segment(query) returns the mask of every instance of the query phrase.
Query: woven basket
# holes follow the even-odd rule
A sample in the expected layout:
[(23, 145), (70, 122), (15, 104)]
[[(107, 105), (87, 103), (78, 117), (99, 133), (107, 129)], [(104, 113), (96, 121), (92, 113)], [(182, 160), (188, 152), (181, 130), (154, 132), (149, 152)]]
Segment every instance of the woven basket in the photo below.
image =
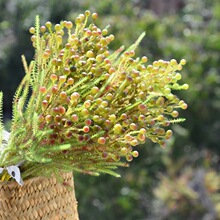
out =
[(72, 173), (67, 173), (62, 175), (65, 184), (58, 182), (53, 176), (52, 178), (40, 177), (33, 178), (25, 181), (23, 186), (19, 186), (16, 182), (0, 183), (0, 220), (79, 220), (78, 216), (77, 207), (77, 203), (75, 197), (73, 181), (73, 177)]

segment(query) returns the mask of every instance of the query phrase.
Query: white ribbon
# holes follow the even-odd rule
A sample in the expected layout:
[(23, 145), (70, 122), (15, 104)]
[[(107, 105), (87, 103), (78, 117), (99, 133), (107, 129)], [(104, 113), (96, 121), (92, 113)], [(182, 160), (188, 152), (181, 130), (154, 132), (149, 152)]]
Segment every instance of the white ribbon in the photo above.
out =
[(9, 175), (14, 179), (15, 179), (18, 184), (22, 186), (23, 184), (23, 180), (22, 180), (20, 171), (19, 167), (15, 165), (15, 166), (13, 165), (11, 166), (9, 166), (5, 168), (0, 168), (0, 174), (2, 173), (4, 169), (6, 169)]
[(7, 143), (8, 142), (10, 135), (10, 133), (4, 130), (3, 131), (3, 141), (4, 139)]
[[(18, 184), (22, 186), (23, 185), (23, 181), (21, 177), (21, 173), (19, 168), (18, 166), (22, 163), (20, 163), (16, 165), (12, 165), (7, 167), (1, 168), (0, 166), (0, 174), (6, 169), (9, 175), (14, 179), (15, 179)], [(0, 148), (2, 148), (6, 145), (7, 145), (10, 135), (10, 133), (4, 130), (3, 131), (3, 135), (2, 142), (0, 146)]]

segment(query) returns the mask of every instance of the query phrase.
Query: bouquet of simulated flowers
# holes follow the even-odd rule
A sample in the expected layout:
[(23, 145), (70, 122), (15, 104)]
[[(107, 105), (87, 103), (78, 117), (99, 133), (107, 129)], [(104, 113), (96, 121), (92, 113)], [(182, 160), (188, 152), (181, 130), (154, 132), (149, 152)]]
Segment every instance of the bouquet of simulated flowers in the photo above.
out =
[[(108, 33), (108, 28), (101, 29), (95, 25), (98, 14), (87, 11), (76, 18), (74, 24), (70, 21), (62, 21), (58, 24), (54, 25), (47, 21), (42, 27), (37, 16), (35, 27), (30, 27), (31, 39), (35, 52), (34, 58), (28, 66), (24, 56), (22, 56), (23, 65), (26, 73), (16, 91), (13, 102), (13, 116), (10, 134), (5, 131), (2, 121), (0, 128), (0, 181), (14, 179), (22, 185), (22, 179), (27, 179), (36, 176), (49, 176), (53, 174), (58, 177), (60, 172), (76, 171), (96, 175), (104, 173), (120, 176), (113, 170), (119, 166), (127, 166), (128, 162), (139, 155), (135, 147), (149, 139), (163, 147), (166, 145), (166, 140), (172, 136), (172, 132), (169, 128), (171, 123), (183, 121), (178, 116), (178, 109), (187, 109), (187, 104), (173, 93), (173, 90), (188, 89), (188, 84), (178, 84), (181, 77), (180, 71), (185, 63), (184, 59), (179, 62), (173, 59), (169, 61), (159, 60), (147, 65), (147, 57), (135, 58), (135, 50), (144, 36), (143, 33), (136, 42), (127, 49), (122, 47), (113, 52), (109, 50), (109, 45), (114, 39), (114, 35)], [(2, 108), (2, 93), (0, 93), (0, 103)]]

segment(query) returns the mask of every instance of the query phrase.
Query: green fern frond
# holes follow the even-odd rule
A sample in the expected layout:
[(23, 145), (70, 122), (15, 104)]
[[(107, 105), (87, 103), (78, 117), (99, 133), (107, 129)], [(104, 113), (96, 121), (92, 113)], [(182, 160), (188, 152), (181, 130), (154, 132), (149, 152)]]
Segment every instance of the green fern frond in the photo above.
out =
[(33, 75), (35, 65), (35, 61), (33, 60), (32, 60), (29, 65), (28, 70), (29, 74), (31, 75), (30, 80), (30, 85), (33, 89), (34, 81), (35, 83)]
[(130, 165), (128, 163), (122, 162), (116, 162), (110, 161), (112, 162), (108, 162), (104, 161), (106, 162), (100, 162), (99, 161), (98, 166), (103, 167), (110, 169), (115, 169), (117, 167), (127, 167)]
[(29, 91), (29, 76), (30, 75), (26, 74), (16, 91), (13, 102), (13, 107), (12, 116), (13, 114), (12, 122), (12, 126), (16, 124), (19, 124), (18, 121), (24, 121), (24, 117), (23, 113), (24, 107), (27, 102), (27, 98)]
[(117, 173), (112, 170), (111, 171), (112, 167), (111, 169), (101, 168), (96, 170), (98, 171), (96, 172), (101, 173), (108, 174), (114, 176), (118, 178), (122, 176), (121, 175)]
[(31, 64), (32, 65), (31, 70), (31, 83), (33, 88), (34, 86), (37, 81), (37, 75), (38, 69), (38, 65), (36, 60), (33, 60)]
[[(33, 135), (37, 134), (38, 130), (39, 130), (38, 117), (37, 113), (35, 112), (34, 111), (31, 115), (30, 108), (29, 108), (26, 110), (30, 113), (26, 114), (29, 116), (32, 115), (32, 119), (30, 119), (32, 122), (32, 131)], [(28, 106), (33, 106), (31, 105), (30, 105)]]
[[(38, 15), (37, 14), (35, 21), (35, 27), (36, 35), (35, 33), (36, 38), (36, 42), (37, 48), (36, 49), (39, 53), (40, 52), (40, 48), (41, 50), (40, 45), (40, 31), (39, 33), (40, 27), (40, 19)], [(38, 55), (37, 60), (39, 61), (40, 58)], [(41, 53), (37, 54), (39, 55)]]
[(179, 118), (170, 120), (168, 121), (173, 124), (183, 122), (187, 119), (184, 118)]
[(42, 58), (41, 42), (40, 35), (40, 31), (39, 33), (40, 27), (40, 20), (38, 14), (35, 19), (35, 28), (36, 34), (35, 32), (36, 40), (36, 44), (35, 55), (35, 59), (36, 60), (32, 61), (31, 73), (32, 85), (33, 86), (37, 83), (35, 82), (39, 82), (39, 77), (42, 77), (41, 74), (37, 74), (39, 73), (39, 64)]
[(81, 169), (77, 167), (74, 167), (71, 169), (75, 172), (83, 173), (84, 174), (88, 174), (94, 176), (99, 176), (101, 175), (97, 172), (93, 171), (88, 170), (90, 171), (82, 169)]
[(29, 71), (28, 65), (26, 59), (24, 55), (21, 56), (22, 60), (22, 63), (26, 74), (30, 72)]
[(145, 36), (146, 33), (144, 31), (138, 38), (135, 43), (130, 46), (126, 51), (128, 51), (135, 50), (139, 45), (142, 40)]

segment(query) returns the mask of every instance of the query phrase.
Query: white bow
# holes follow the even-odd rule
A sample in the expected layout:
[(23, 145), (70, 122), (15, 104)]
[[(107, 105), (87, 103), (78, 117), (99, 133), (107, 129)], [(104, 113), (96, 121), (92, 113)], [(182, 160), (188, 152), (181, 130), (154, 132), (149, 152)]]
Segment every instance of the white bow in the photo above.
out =
[[(4, 169), (6, 169), (9, 175), (16, 180), (19, 185), (23, 185), (23, 179), (22, 181), (20, 170), (18, 166), (21, 164), (17, 164), (19, 165), (13, 165), (3, 168), (0, 167), (0, 174), (2, 173)], [(2, 143), (0, 143), (0, 150), (5, 146), (3, 145), (7, 145), (10, 135), (10, 133), (4, 130), (3, 129), (3, 134)]]

